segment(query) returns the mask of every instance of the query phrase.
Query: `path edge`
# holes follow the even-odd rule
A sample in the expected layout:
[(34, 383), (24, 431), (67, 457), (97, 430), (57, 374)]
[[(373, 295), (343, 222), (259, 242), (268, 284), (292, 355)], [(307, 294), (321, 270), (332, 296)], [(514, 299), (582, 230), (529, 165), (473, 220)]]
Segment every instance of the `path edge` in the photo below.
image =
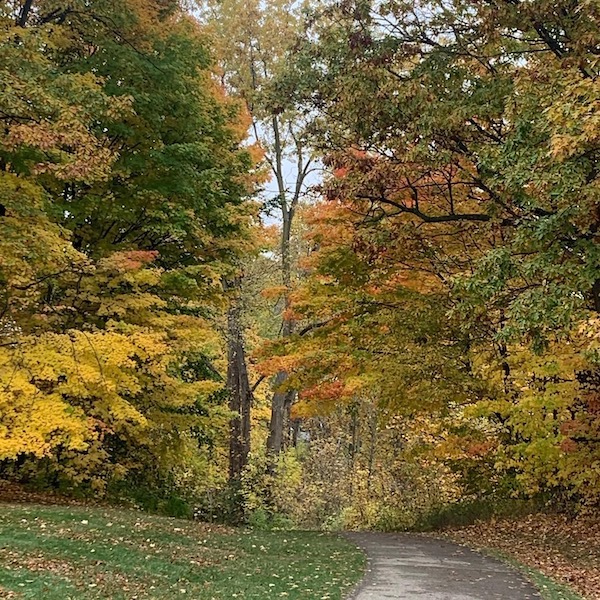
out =
[(583, 596), (580, 592), (571, 587), (566, 583), (554, 578), (547, 574), (538, 567), (531, 566), (521, 561), (507, 552), (490, 546), (476, 544), (466, 541), (450, 538), (431, 532), (426, 532), (421, 535), (435, 539), (451, 542), (458, 545), (492, 559), (503, 564), (514, 571), (521, 574), (537, 591), (542, 600), (546, 600), (548, 597), (543, 589), (543, 585), (536, 582), (532, 576), (532, 572), (536, 572), (554, 584), (562, 588), (569, 593), (575, 596), (580, 600), (587, 600), (587, 596)]
[(361, 591), (374, 579), (373, 575), (372, 560), (366, 550), (353, 539), (353, 533), (358, 533), (360, 532), (345, 531), (338, 534), (344, 539), (360, 550), (365, 558), (364, 574), (360, 581), (358, 582), (344, 595), (343, 600), (356, 600)]

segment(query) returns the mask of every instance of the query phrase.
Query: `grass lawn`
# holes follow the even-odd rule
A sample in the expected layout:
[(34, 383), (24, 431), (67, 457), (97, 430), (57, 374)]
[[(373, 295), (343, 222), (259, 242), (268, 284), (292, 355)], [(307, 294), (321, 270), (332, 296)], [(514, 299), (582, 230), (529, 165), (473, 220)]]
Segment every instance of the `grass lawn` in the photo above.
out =
[(335, 536), (310, 532), (268, 532), (232, 529), (149, 515), (137, 511), (86, 507), (0, 504), (0, 598), (19, 598), (52, 600), (186, 598), (197, 600), (285, 598), (291, 600), (338, 600), (362, 577), (365, 559), (361, 552), (346, 541)]

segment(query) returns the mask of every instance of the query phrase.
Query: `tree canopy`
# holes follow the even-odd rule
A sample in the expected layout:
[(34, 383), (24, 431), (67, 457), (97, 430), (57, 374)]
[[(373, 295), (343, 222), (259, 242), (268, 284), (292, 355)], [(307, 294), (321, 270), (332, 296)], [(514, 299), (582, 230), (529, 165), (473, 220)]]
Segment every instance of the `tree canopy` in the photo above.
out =
[(102, 488), (131, 474), (154, 482), (179, 476), (202, 465), (226, 435), (228, 411), (219, 392), (224, 386), (212, 362), (221, 358), (220, 336), (213, 320), (223, 303), (220, 279), (232, 269), (237, 255), (251, 247), (250, 224), (256, 209), (246, 200), (253, 187), (251, 154), (245, 146), (247, 119), (241, 106), (228, 98), (213, 74), (207, 40), (198, 24), (174, 2), (45, 2), (26, 2), (16, 14), (10, 2), (2, 7), (0, 118), (4, 126), (0, 146), (0, 241), (1, 315), (0, 456), (10, 468), (25, 469), (40, 462), (59, 480)]
[(265, 364), (268, 371), (284, 360), (305, 397), (296, 408), (307, 416), (374, 394), (386, 411), (388, 424), (401, 415), (400, 431), (409, 432), (423, 414), (433, 435), (425, 445), (461, 474), (466, 491), (475, 469), (486, 475), (485, 491), (509, 485), (515, 494), (547, 493), (594, 503), (598, 497), (599, 422), (597, 393), (598, 253), (598, 18), (597, 6), (589, 2), (466, 2), (331, 2), (312, 13), (286, 73), (273, 84), (280, 95), (312, 116), (312, 132), (331, 170), (322, 188), (326, 199), (313, 210), (311, 237), (315, 251), (306, 264), (310, 277), (297, 291), (292, 309), (313, 331), (289, 344), (275, 346)]

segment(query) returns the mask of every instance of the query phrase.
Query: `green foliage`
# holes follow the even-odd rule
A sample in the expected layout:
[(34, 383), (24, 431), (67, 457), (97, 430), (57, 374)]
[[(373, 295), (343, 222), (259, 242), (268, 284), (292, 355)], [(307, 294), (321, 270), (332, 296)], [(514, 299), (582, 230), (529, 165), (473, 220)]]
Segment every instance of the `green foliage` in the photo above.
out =
[[(308, 6), (303, 29), (298, 4), (286, 2), (201, 2), (205, 30), (175, 0), (110, 2), (38, 0), (34, 5), (0, 2), (0, 471), (7, 476), (81, 494), (111, 494), (155, 510), (226, 520), (250, 520), (256, 527), (366, 527), (394, 530), (467, 517), (494, 502), (501, 504), (547, 498), (554, 506), (596, 507), (600, 501), (600, 232), (598, 6), (590, 0), (522, 3), (463, 0), (385, 1), (331, 1)], [(259, 373), (280, 382), (272, 398), (271, 456), (255, 449), (241, 482), (226, 483), (231, 416), (224, 375), (223, 316), (229, 299), (221, 281), (243, 270), (248, 276), (237, 301), (253, 315), (238, 315), (239, 347), (248, 326), (251, 351), (269, 337), (257, 355)], [(278, 189), (264, 207), (281, 209), (282, 229), (253, 240), (257, 207), (247, 200), (268, 169), (255, 163), (264, 152)], [(309, 208), (301, 203), (315, 148), (321, 148), (326, 169), (322, 201)], [(265, 443), (266, 401), (259, 396), (253, 407), (254, 446)], [(285, 422), (310, 438), (286, 448)], [(288, 189), (283, 166), (292, 155), (297, 161), (296, 183)], [(213, 45), (225, 83), (240, 99), (230, 100), (215, 74)], [(249, 126), (254, 126), (255, 146), (245, 142)], [(248, 264), (260, 244), (268, 251)]]
[(217, 326), (224, 304), (220, 281), (250, 244), (249, 230), (254, 208), (245, 201), (253, 186), (252, 159), (243, 146), (247, 124), (238, 104), (229, 99), (214, 78), (207, 42), (197, 23), (175, 2), (73, 2), (63, 7), (41, 0), (18, 16), (16, 3), (0, 5), (0, 52), (3, 86), (0, 95), (0, 401), (0, 458), (4, 474), (52, 487), (96, 495), (132, 486), (146, 489), (142, 504), (180, 514), (190, 500), (224, 481), (229, 414), (215, 363), (222, 359), (222, 340)]

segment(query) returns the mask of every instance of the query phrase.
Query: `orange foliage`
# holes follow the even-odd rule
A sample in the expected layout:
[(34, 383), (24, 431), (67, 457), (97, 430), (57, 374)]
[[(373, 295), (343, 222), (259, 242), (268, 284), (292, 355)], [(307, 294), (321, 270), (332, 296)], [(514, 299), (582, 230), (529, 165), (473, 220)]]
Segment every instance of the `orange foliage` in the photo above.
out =
[(156, 260), (158, 253), (157, 251), (135, 251), (115, 252), (104, 262), (109, 266), (113, 267), (119, 271), (130, 271), (140, 269), (145, 265), (151, 263)]
[(335, 381), (324, 382), (304, 390), (300, 392), (300, 398), (304, 400), (309, 400), (319, 402), (326, 402), (334, 400), (339, 400), (348, 396), (348, 391), (346, 386), (343, 381), (337, 380)]

